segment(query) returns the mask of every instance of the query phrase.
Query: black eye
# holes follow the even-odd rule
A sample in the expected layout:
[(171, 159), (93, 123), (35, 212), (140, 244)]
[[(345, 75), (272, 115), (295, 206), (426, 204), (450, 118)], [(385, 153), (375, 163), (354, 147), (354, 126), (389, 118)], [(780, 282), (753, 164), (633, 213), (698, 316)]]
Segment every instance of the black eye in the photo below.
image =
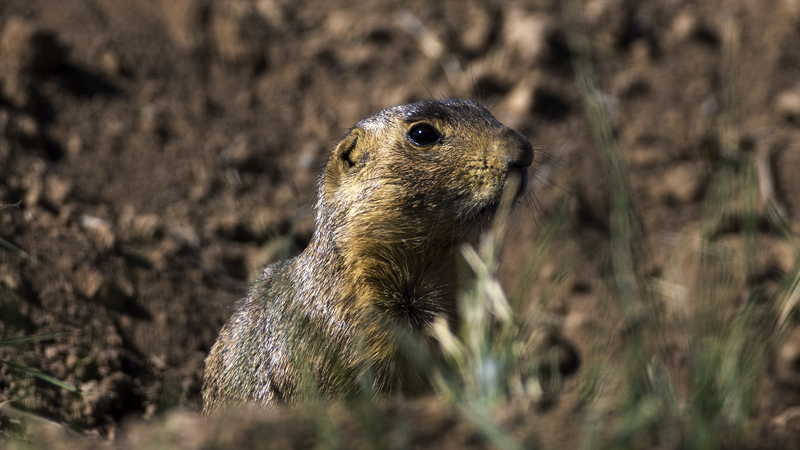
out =
[(429, 124), (425, 123), (421, 123), (412, 126), (408, 133), (408, 137), (414, 146), (428, 146), (438, 142), (441, 137), (441, 135), (436, 128)]

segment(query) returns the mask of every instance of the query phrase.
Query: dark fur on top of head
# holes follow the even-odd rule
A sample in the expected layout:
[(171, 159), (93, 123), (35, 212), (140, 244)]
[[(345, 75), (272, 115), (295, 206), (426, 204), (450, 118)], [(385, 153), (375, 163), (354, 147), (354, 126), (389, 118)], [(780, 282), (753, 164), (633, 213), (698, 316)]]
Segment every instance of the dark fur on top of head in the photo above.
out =
[[(307, 249), (296, 258), (266, 268), (223, 329), (206, 362), (203, 392), (206, 413), (242, 402), (261, 404), (302, 399), (303, 395), (316, 390), (326, 397), (348, 395), (356, 390), (359, 377), (373, 372), (378, 389), (388, 389), (398, 382), (395, 376), (417, 378), (422, 375), (403, 373), (408, 368), (399, 368), (395, 336), (397, 330), (425, 331), (439, 314), (456, 321), (456, 252), (463, 242), (475, 243), (497, 207), (510, 174), (522, 175), (524, 185), (534, 152), (529, 142), (520, 134), (502, 125), (483, 107), (469, 100), (427, 101), (387, 108), (355, 125), (334, 149), (319, 183), (315, 233)], [(439, 139), (420, 145), (409, 135), (411, 128), (425, 123)]]

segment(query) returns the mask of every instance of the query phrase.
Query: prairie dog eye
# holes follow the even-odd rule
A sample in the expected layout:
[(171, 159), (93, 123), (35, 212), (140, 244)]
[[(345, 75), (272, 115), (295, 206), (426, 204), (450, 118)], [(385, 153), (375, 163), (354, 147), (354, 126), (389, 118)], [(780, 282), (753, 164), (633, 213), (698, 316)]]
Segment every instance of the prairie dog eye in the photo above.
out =
[(408, 132), (408, 137), (412, 144), (419, 147), (429, 146), (439, 141), (441, 135), (437, 129), (431, 125), (426, 123), (420, 123), (412, 126)]

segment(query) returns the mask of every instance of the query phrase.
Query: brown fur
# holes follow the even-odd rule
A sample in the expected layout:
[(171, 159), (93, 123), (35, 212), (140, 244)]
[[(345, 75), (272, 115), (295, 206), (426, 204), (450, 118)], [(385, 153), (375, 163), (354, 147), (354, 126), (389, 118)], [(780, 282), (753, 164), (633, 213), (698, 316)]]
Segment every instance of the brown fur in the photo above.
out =
[[(316, 391), (324, 397), (346, 396), (358, 392), (358, 382), (372, 375), (373, 386), (384, 391), (424, 375), (407, 371), (397, 353), (397, 330), (424, 331), (440, 314), (456, 321), (456, 255), (462, 242), (474, 243), (493, 215), (510, 174), (515, 173), (527, 180), (527, 169), (533, 158), (533, 148), (522, 135), (502, 125), (487, 110), (470, 100), (427, 101), (388, 108), (358, 123), (334, 149), (319, 184), (315, 234), (306, 250), (296, 258), (266, 268), (222, 330), (206, 361), (203, 390), (204, 409), (208, 414), (242, 402), (266, 405), (274, 402), (299, 400)], [(412, 125), (427, 122), (439, 131), (442, 139), (432, 145), (419, 147), (407, 136)]]

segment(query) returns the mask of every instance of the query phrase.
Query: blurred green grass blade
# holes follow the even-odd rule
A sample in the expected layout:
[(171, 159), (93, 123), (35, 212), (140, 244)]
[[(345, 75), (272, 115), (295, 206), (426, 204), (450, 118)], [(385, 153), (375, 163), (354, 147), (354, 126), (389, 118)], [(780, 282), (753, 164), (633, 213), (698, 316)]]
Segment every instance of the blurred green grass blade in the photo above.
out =
[[(739, 32), (729, 16), (724, 19), (723, 28), (721, 84), (722, 96), (722, 105), (718, 138), (720, 154), (704, 207), (703, 222), (706, 237), (713, 238), (719, 229), (726, 227), (728, 222), (734, 219), (736, 214), (735, 205), (741, 195), (747, 195), (743, 183), (747, 183), (746, 175), (742, 174), (742, 160), (739, 150), (738, 99), (736, 91), (738, 75)], [(748, 208), (747, 199), (741, 199), (743, 209)], [(741, 210), (739, 214), (744, 215), (747, 211)], [(757, 190), (757, 186), (752, 186), (752, 189)]]
[(610, 251), (612, 290), (620, 305), (624, 319), (627, 337), (625, 341), (625, 365), (632, 401), (648, 393), (650, 388), (646, 380), (646, 366), (649, 359), (643, 336), (647, 323), (642, 306), (648, 291), (643, 284), (645, 278), (641, 263), (647, 255), (646, 247), (637, 212), (633, 204), (629, 186), (627, 165), (615, 138), (612, 125), (607, 113), (604, 96), (599, 87), (592, 63), (590, 42), (584, 28), (582, 6), (578, 0), (567, 0), (563, 3), (567, 30), (567, 38), (577, 82), (597, 148), (607, 176), (610, 192)]
[(35, 264), (38, 263), (36, 259), (26, 252), (0, 236), (0, 246), (4, 247), (10, 251), (16, 254), (26, 260)]
[(779, 336), (787, 334), (791, 328), (791, 321), (788, 320), (800, 301), (800, 269), (796, 269), (794, 276), (782, 300), (777, 303), (781, 309), (777, 323), (778, 327), (777, 332)]
[(773, 202), (769, 202), (766, 207), (767, 211), (767, 220), (771, 227), (775, 230), (779, 237), (791, 241), (796, 249), (798, 246), (797, 238), (794, 234), (790, 220), (784, 209), (779, 205)]
[(463, 406), (461, 409), (462, 412), (494, 448), (505, 450), (524, 450), (525, 448), (503, 430), (483, 412), (479, 410), (476, 406)]
[(0, 359), (0, 364), (4, 364), (21, 371), (22, 372), (41, 379), (71, 392), (78, 393), (86, 393), (78, 388), (51, 376), (39, 371), (14, 362)]
[(70, 332), (63, 333), (57, 333), (41, 335), (27, 336), (22, 337), (5, 339), (0, 341), (0, 346), (11, 346), (22, 345), (35, 342), (57, 339), (63, 337), (71, 336), (77, 334)]
[(520, 312), (524, 304), (525, 295), (529, 292), (535, 276), (542, 264), (546, 259), (549, 249), (561, 231), (568, 218), (569, 212), (569, 204), (568, 199), (562, 199), (556, 206), (554, 213), (552, 217), (541, 234), (536, 240), (535, 246), (530, 256), (527, 260), (520, 275), (513, 294), (510, 300), (512, 310), (516, 313)]
[(642, 248), (642, 238), (628, 185), (628, 173), (627, 166), (615, 139), (612, 125), (608, 117), (603, 95), (598, 85), (591, 59), (590, 43), (584, 29), (581, 5), (577, 0), (566, 0), (564, 6), (567, 23), (567, 40), (579, 89), (594, 138), (607, 173), (610, 189), (611, 216), (610, 220), (611, 240), (611, 255), (613, 266), (613, 277), (616, 289), (628, 319), (636, 322), (635, 313), (640, 294), (637, 279), (636, 249)]

